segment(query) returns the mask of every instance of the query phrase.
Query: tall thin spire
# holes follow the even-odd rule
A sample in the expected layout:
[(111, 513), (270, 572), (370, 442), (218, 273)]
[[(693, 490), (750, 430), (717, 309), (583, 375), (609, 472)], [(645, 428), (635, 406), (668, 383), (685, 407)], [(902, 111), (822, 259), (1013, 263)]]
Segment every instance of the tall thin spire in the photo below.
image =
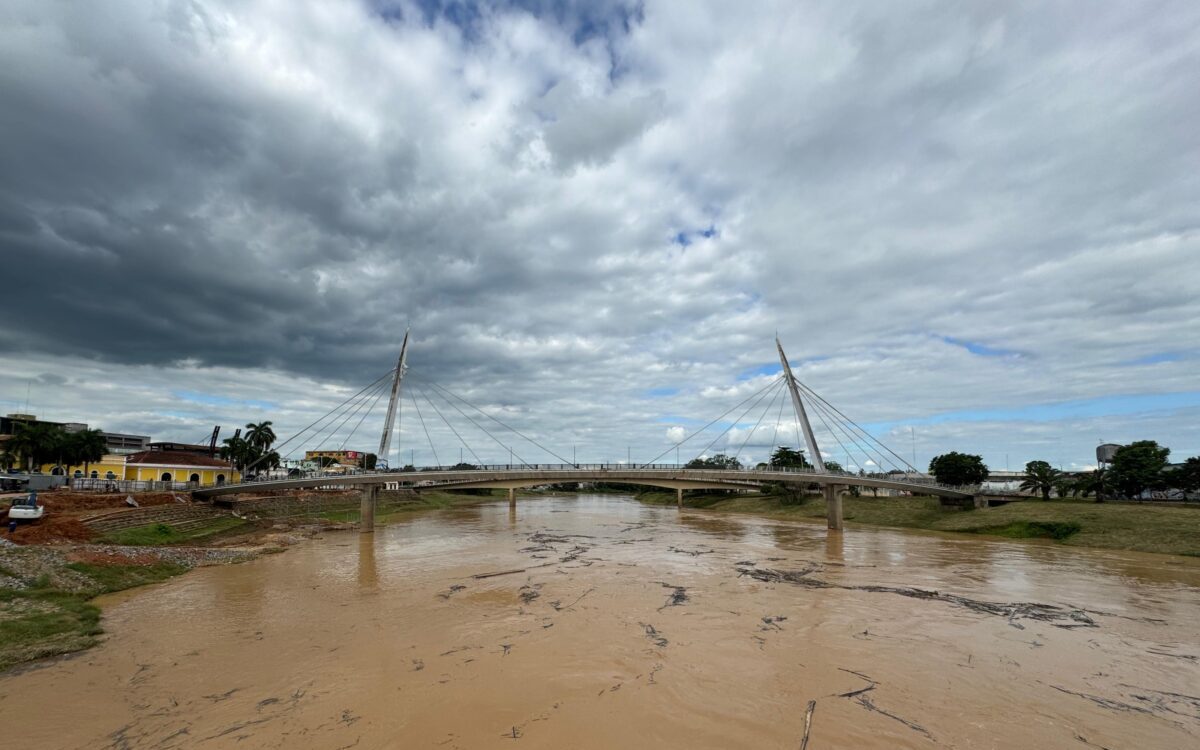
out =
[(382, 432), (378, 454), (378, 459), (387, 462), (396, 415), (397, 404), (399, 399), (402, 379), (406, 368), (406, 359), (410, 328), (405, 333), (392, 386), (384, 427)]
[(785, 377), (791, 396), (797, 420), (801, 426), (810, 454), (810, 459), (817, 471), (825, 474), (826, 468), (809, 421), (800, 395), (796, 380), (793, 374), (779, 339), (777, 335), (776, 342)]

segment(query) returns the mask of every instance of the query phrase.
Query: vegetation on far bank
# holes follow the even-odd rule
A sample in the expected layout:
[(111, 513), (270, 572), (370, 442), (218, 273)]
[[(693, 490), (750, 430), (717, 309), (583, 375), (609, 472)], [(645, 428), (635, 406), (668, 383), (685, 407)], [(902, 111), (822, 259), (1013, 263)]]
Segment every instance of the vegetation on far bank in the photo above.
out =
[[(971, 510), (943, 507), (938, 499), (927, 497), (875, 497), (845, 497), (843, 511), (846, 523), (1021, 538), (1046, 538), (1068, 545), (1183, 555), (1200, 556), (1200, 508), (1133, 503), (1100, 503), (1065, 500), (1046, 502), (1032, 499), (991, 508)], [(740, 512), (794, 520), (824, 520), (825, 503), (811, 495), (796, 503), (785, 496), (753, 494), (706, 494), (685, 494), (685, 507), (725, 512)], [(643, 492), (637, 499), (654, 504), (675, 505), (675, 492)]]

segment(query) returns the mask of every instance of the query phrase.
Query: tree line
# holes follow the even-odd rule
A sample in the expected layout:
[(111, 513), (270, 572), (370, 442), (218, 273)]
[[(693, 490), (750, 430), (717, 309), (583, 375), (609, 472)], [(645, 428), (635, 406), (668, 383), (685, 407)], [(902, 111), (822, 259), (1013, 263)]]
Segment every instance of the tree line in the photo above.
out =
[[(1033, 460), (1026, 463), (1020, 489), (1040, 495), (1045, 500), (1049, 500), (1052, 494), (1060, 498), (1086, 498), (1093, 495), (1097, 502), (1109, 499), (1138, 499), (1147, 492), (1173, 490), (1189, 493), (1200, 491), (1200, 457), (1188, 458), (1181, 466), (1173, 467), (1168, 464), (1170, 449), (1152, 440), (1141, 440), (1119, 448), (1108, 465), (1083, 474), (1066, 474), (1043, 460)], [(991, 474), (979, 455), (952, 452), (932, 458), (928, 470), (940, 483), (952, 486), (969, 486), (982, 484)]]
[(103, 432), (98, 429), (88, 429), (71, 432), (58, 425), (39, 423), (16, 422), (13, 434), (0, 449), (0, 463), (6, 471), (16, 465), (24, 467), (26, 471), (31, 472), (46, 464), (52, 464), (63, 469), (66, 475), (70, 476), (74, 467), (83, 466), (86, 475), (92, 463), (101, 461), (106, 453), (106, 442)]

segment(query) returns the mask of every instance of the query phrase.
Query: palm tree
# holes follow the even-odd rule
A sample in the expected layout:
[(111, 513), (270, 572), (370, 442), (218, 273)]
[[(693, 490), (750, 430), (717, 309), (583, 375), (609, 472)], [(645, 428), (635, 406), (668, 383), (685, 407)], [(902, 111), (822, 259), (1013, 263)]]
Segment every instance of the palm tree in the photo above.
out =
[(246, 426), (246, 435), (245, 439), (250, 445), (263, 451), (268, 451), (277, 438), (273, 430), (271, 421), (264, 421), (260, 423), (248, 423)]
[(231, 437), (225, 439), (220, 450), (220, 455), (222, 459), (230, 461), (235, 467), (240, 472), (249, 460), (249, 456), (252, 450), (251, 445), (244, 439), (240, 437)]
[(85, 476), (89, 474), (90, 463), (101, 461), (107, 452), (107, 442), (102, 431), (98, 429), (88, 429), (70, 434), (68, 441), (70, 451), (74, 464), (83, 463)]
[(26, 465), (27, 471), (31, 472), (41, 464), (58, 458), (64, 432), (60, 427), (47, 424), (22, 422), (17, 424), (13, 435), (7, 443), (7, 450), (13, 454), (21, 456)]
[(1040, 493), (1045, 501), (1049, 501), (1051, 491), (1061, 476), (1061, 472), (1051, 466), (1048, 462), (1037, 460), (1026, 463), (1025, 476), (1019, 489)]

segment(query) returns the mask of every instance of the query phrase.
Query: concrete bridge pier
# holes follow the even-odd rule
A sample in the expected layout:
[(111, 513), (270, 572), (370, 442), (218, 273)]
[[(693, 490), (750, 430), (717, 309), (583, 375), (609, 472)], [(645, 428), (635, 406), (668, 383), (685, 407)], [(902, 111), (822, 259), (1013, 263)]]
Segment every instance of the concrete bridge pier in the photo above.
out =
[(360, 533), (370, 533), (374, 531), (375, 513), (380, 487), (379, 485), (370, 485), (361, 492), (360, 517)]
[(822, 492), (825, 498), (827, 511), (827, 528), (831, 530), (839, 530), (843, 529), (843, 504), (842, 493), (843, 487), (835, 485), (828, 485), (823, 487)]
[(683, 488), (676, 488), (677, 498), (677, 507), (682, 509), (683, 505)]
[(516, 505), (516, 501), (515, 488), (510, 487), (507, 491), (508, 495), (508, 503), (510, 509), (515, 509)]

